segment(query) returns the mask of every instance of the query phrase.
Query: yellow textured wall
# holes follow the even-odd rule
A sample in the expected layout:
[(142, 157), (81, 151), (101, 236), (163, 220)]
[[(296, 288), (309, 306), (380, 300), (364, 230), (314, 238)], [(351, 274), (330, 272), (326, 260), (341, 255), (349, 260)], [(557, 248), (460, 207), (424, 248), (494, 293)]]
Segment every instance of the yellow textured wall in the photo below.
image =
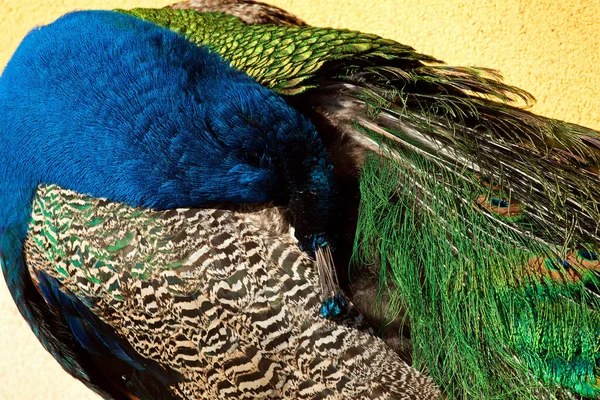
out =
[[(547, 116), (558, 118), (600, 129), (600, 0), (573, 0), (566, 2), (551, 0), (343, 0), (272, 0), (267, 2), (289, 10), (313, 25), (355, 29), (373, 33), (400, 41), (452, 64), (492, 67), (502, 71), (507, 81), (533, 93), (539, 101), (533, 110)], [(93, 399), (98, 398), (80, 384), (67, 376), (41, 347), (20, 317), (2, 281), (0, 290), (0, 399)], [(48, 23), (62, 14), (74, 9), (129, 8), (137, 6), (154, 7), (170, 4), (170, 0), (126, 0), (122, 1), (66, 0), (58, 1), (0, 0), (0, 69), (4, 66), (26, 32), (37, 25)]]

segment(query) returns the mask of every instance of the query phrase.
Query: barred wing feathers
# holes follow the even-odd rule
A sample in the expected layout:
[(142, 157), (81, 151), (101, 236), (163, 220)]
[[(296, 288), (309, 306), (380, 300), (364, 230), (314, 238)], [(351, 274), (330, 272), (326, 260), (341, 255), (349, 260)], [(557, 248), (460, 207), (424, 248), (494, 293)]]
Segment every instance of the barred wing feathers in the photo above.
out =
[(401, 399), (434, 398), (438, 394), (430, 381), (405, 363), (371, 332), (355, 309), (342, 320), (331, 321), (320, 317), (321, 293), (314, 261), (300, 250), (279, 210), (263, 205), (232, 210), (224, 208), (154, 211), (134, 208), (77, 194), (54, 186), (38, 188), (25, 249), (28, 269), (34, 280), (43, 274), (60, 283), (60, 291), (76, 296), (96, 316), (115, 330), (116, 335), (140, 355), (180, 374), (182, 378), (171, 386), (173, 398), (360, 398)]

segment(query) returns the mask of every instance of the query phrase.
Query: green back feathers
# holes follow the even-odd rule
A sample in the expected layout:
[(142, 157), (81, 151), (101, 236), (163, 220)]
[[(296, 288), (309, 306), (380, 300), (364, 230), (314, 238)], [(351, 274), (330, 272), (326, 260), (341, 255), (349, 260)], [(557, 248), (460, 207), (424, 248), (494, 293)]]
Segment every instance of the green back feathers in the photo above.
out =
[(353, 31), (308, 27), (285, 27), (273, 25), (247, 25), (235, 17), (220, 13), (199, 13), (193, 10), (179, 9), (146, 9), (139, 8), (130, 10), (118, 10), (165, 27), (182, 34), (198, 45), (205, 45), (217, 52), (224, 58), (229, 60), (231, 66), (243, 70), (262, 84), (281, 94), (290, 95), (297, 94), (315, 86), (315, 82), (311, 80), (328, 63), (343, 60), (365, 61), (375, 58), (390, 59), (401, 58), (433, 60), (429, 57), (418, 55), (409, 47), (371, 35)]

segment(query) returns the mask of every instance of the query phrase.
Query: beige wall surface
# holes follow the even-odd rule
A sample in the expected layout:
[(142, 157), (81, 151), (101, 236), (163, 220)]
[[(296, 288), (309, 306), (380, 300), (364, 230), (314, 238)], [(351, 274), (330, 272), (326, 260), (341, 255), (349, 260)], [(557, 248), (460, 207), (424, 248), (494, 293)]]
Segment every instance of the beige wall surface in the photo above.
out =
[[(354, 29), (378, 34), (412, 46), (421, 52), (430, 54), (451, 64), (491, 67), (502, 71), (507, 81), (533, 93), (539, 101), (532, 109), (537, 113), (600, 129), (600, 0), (573, 0), (566, 2), (551, 0), (325, 0), (272, 0), (267, 2), (284, 8), (296, 14), (312, 25)], [(0, 288), (0, 399), (94, 399), (98, 397), (67, 375), (41, 347), (19, 315), (2, 280)], [(39, 0), (0, 0), (0, 69), (4, 67), (23, 36), (33, 27), (48, 23), (66, 12), (77, 9), (92, 9), (129, 8), (137, 6), (154, 7), (170, 4), (170, 0), (125, 0), (121, 1), (77, 0), (44, 1)]]

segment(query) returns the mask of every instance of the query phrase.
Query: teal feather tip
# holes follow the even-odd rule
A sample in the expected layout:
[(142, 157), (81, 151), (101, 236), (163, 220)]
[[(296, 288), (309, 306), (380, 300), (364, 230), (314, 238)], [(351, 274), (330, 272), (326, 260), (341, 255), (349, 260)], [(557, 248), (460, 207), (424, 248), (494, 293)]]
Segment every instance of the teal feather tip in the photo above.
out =
[(333, 319), (343, 313), (346, 309), (348, 303), (344, 297), (341, 293), (337, 293), (335, 296), (325, 299), (322, 304), (320, 308), (319, 314), (324, 318), (329, 319)]

